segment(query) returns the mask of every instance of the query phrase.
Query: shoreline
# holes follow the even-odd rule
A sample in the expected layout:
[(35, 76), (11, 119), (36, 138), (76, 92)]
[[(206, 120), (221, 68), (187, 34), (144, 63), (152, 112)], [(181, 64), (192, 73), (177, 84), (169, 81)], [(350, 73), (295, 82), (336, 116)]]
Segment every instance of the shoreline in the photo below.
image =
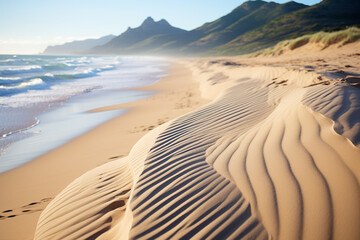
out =
[[(5, 147), (5, 152), (0, 158), (0, 174), (4, 173), (11, 170), (19, 167), (59, 147), (108, 121), (125, 113), (125, 109), (114, 109), (114, 111), (102, 112), (91, 114), (91, 110), (99, 107), (115, 103), (120, 104), (124, 104), (148, 98), (154, 94), (150, 91), (121, 89), (117, 91), (115, 90), (99, 93), (99, 92), (75, 96), (68, 101), (48, 111), (44, 112), (37, 117), (37, 123), (24, 129), (18, 130), (20, 136), (14, 135), (15, 139), (9, 139), (9, 144)], [(59, 133), (57, 129), (63, 129)], [(21, 138), (22, 134), (26, 136)]]
[[(10, 75), (21, 81), (35, 77), (43, 82), (36, 89), (28, 88), (17, 90), (20, 94), (0, 96), (1, 107), (0, 114), (1, 123), (0, 150), (0, 174), (20, 166), (58, 147), (103, 123), (121, 114), (124, 110), (87, 114), (91, 109), (138, 100), (151, 96), (151, 92), (136, 90), (131, 90), (154, 83), (162, 78), (166, 72), (168, 64), (165, 58), (143, 58), (123, 57), (115, 56), (90, 58), (85, 56), (80, 58), (75, 57), (65, 58), (56, 57), (51, 59), (34, 58), (29, 60), (37, 62), (41, 71), (28, 73), (27, 77), (15, 75)], [(42, 62), (47, 61), (50, 66), (56, 66), (55, 71)], [(86, 64), (93, 68), (84, 69)], [(27, 60), (21, 57), (21, 61)], [(67, 64), (71, 64), (71, 69)]]
[[(34, 233), (37, 220), (41, 212), (52, 198), (73, 180), (89, 170), (95, 167), (127, 155), (134, 144), (146, 133), (153, 128), (202, 105), (208, 101), (201, 98), (197, 83), (192, 78), (190, 70), (178, 63), (171, 62), (168, 74), (159, 81), (149, 86), (137, 88), (135, 90), (145, 90), (154, 91), (154, 95), (146, 99), (129, 103), (108, 106), (100, 109), (95, 109), (91, 111), (102, 111), (118, 109), (127, 109), (125, 114), (114, 118), (79, 136), (67, 143), (53, 150), (18, 168), (11, 170), (0, 175), (0, 188), (5, 197), (0, 199), (1, 211), (12, 210), (14, 217), (0, 220), (0, 230), (7, 239), (31, 239)], [(21, 225), (23, 229), (20, 233), (15, 230)], [(78, 163), (73, 163), (75, 158)]]
[[(360, 209), (358, 183), (360, 178), (359, 165), (359, 117), (360, 101), (358, 89), (360, 62), (349, 46), (341, 50), (328, 49), (319, 54), (296, 58), (289, 61), (286, 56), (277, 58), (208, 58), (179, 60), (183, 66), (172, 65), (170, 75), (153, 85), (142, 89), (155, 91), (159, 93), (148, 99), (128, 104), (115, 105), (91, 110), (95, 112), (124, 108), (130, 108), (125, 117), (114, 119), (46, 156), (49, 161), (38, 159), (37, 166), (47, 170), (53, 168), (52, 163), (64, 166), (47, 173), (43, 180), (48, 181), (45, 185), (38, 176), (33, 184), (42, 189), (33, 188), (32, 196), (37, 195), (39, 200), (11, 210), (30, 210), (39, 207), (38, 213), (26, 214), (3, 221), (17, 221), (13, 228), (23, 225), (21, 221), (26, 222), (28, 229), (37, 219), (23, 219), (39, 216), (40, 212), (55, 195), (53, 187), (59, 187), (61, 191), (41, 215), (36, 231), (36, 239), (45, 239), (50, 236), (61, 239), (71, 234), (75, 240), (81, 236), (94, 236), (101, 233), (103, 238), (132, 238), (168, 236), (201, 238), (208, 237), (220, 237), (225, 232), (235, 238), (240, 236), (287, 239), (302, 236), (315, 236), (320, 239), (327, 239), (331, 233), (340, 236), (360, 236), (357, 226), (359, 222), (359, 212), (352, 209)], [(28, 197), (30, 191), (16, 189), (18, 198)], [(29, 177), (18, 173), (17, 181), (28, 184)], [(338, 79), (329, 79), (323, 72), (337, 73)], [(208, 221), (203, 212), (214, 218), (210, 224), (203, 224)], [(334, 191), (329, 195), (324, 185), (328, 186)], [(30, 239), (30, 234), (17, 239)], [(352, 62), (351, 67), (355, 72), (349, 70), (348, 62)], [(320, 207), (312, 210), (312, 203)], [(350, 99), (353, 105), (345, 107)], [(175, 220), (185, 215), (181, 221)], [(175, 224), (170, 229), (167, 224)], [(334, 206), (327, 205), (330, 200)], [(301, 212), (311, 213), (304, 216)]]
[[(135, 143), (129, 155), (95, 168), (78, 177), (59, 193), (40, 216), (34, 239), (63, 238), (144, 239), (172, 238), (181, 239), (229, 238), (234, 239), (282, 239), (307, 238), (325, 239), (334, 238), (358, 239), (360, 235), (359, 224), (360, 194), (358, 184), (360, 178), (359, 163), (360, 150), (358, 144), (360, 123), (356, 123), (360, 106), (359, 90), (352, 83), (360, 80), (354, 73), (347, 72), (344, 62), (353, 61), (353, 67), (359, 69), (360, 61), (352, 55), (338, 57), (342, 50), (320, 60), (330, 64), (319, 65), (317, 60), (301, 59), (290, 66), (284, 66), (287, 60), (279, 58), (276, 66), (259, 63), (254, 59), (217, 58), (189, 59), (185, 62), (198, 82), (202, 96), (213, 101), (157, 127)], [(345, 82), (342, 78), (330, 79), (321, 73), (323, 69), (348, 75)]]

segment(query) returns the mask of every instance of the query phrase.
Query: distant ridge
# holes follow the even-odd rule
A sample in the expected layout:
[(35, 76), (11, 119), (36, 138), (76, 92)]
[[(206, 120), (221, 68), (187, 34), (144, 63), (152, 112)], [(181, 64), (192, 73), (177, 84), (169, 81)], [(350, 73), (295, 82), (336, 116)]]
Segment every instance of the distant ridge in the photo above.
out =
[[(224, 45), (243, 34), (259, 27), (282, 15), (296, 11), (308, 7), (305, 5), (293, 2), (282, 4), (271, 2), (270, 3), (260, 0), (255, 1), (249, 1), (245, 2), (226, 15), (214, 21), (205, 24), (193, 30), (189, 31), (182, 30), (174, 31), (168, 25), (168, 29), (162, 28), (162, 32), (151, 30), (149, 34), (149, 30), (160, 23), (155, 21), (150, 17), (146, 19), (140, 27), (133, 29), (129, 28), (128, 30), (105, 45), (93, 48), (89, 53), (106, 54), (140, 54), (163, 55), (186, 55), (205, 54), (215, 48)], [(165, 26), (167, 22), (163, 19)]]
[(43, 53), (44, 54), (82, 54), (88, 51), (95, 46), (104, 44), (108, 42), (116, 36), (113, 35), (109, 35), (96, 39), (90, 39), (74, 41), (63, 44), (62, 45), (48, 46)]
[[(155, 21), (150, 16), (137, 28), (129, 28), (122, 34), (106, 42), (94, 45), (84, 52), (88, 54), (113, 54), (136, 55), (162, 55), (191, 56), (198, 55), (202, 56), (233, 55), (245, 54), (273, 46), (280, 41), (290, 39), (320, 31), (337, 30), (352, 26), (360, 26), (360, 1), (346, 0), (325, 0), (313, 6), (309, 6), (292, 1), (281, 4), (256, 0), (245, 2), (226, 15), (220, 18), (189, 31), (171, 26), (166, 20)], [(55, 51), (49, 47), (45, 52)]]
[(90, 53), (125, 53), (134, 51), (135, 50), (139, 50), (135, 47), (139, 43), (156, 35), (169, 35), (186, 33), (186, 31), (179, 28), (176, 28), (170, 25), (166, 20), (162, 19), (156, 22), (149, 16), (139, 27), (135, 28), (128, 28), (125, 32), (118, 36), (114, 38), (106, 44), (99, 46), (97, 46), (90, 50)]

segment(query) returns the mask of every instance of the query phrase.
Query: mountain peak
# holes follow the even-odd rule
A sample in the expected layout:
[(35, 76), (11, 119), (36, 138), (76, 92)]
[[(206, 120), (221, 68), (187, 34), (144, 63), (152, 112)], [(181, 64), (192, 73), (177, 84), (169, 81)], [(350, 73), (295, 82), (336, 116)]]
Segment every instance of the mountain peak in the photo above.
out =
[[(122, 51), (126, 52), (126, 49), (139, 43), (146, 40), (158, 35), (165, 35), (180, 34), (185, 33), (188, 31), (171, 26), (164, 18), (158, 21), (154, 21), (153, 17), (147, 17), (139, 27), (133, 28), (129, 28), (123, 33), (116, 37), (106, 44), (95, 49), (96, 52), (104, 52), (108, 53), (115, 51)], [(148, 43), (144, 44), (144, 46)]]
[(155, 23), (155, 22), (153, 18), (149, 16), (149, 17), (146, 18), (142, 24), (143, 25), (147, 25)]
[(158, 23), (170, 25), (165, 19), (160, 19), (162, 20), (158, 21)]
[(163, 26), (170, 26), (170, 24), (164, 19), (162, 19), (158, 21), (153, 21), (155, 20), (151, 17), (147, 17), (141, 25), (141, 27), (147, 27), (156, 25)]
[(267, 2), (260, 0), (256, 0), (254, 1), (247, 1), (240, 5), (237, 9), (241, 8), (246, 10), (248, 11), (252, 11), (258, 8), (262, 5), (267, 3)]

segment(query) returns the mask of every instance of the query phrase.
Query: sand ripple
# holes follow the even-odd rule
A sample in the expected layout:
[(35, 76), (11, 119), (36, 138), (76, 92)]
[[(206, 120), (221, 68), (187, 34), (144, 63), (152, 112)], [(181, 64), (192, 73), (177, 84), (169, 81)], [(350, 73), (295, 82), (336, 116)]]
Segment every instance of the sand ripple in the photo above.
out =
[[(138, 142), (127, 159), (119, 160), (94, 170), (74, 181), (44, 211), (39, 221), (36, 239), (82, 239), (100, 237), (99, 239), (116, 239), (120, 236), (132, 239), (269, 239), (360, 239), (360, 150), (355, 146), (359, 144), (360, 94), (359, 89), (343, 86), (317, 84), (313, 74), (279, 68), (269, 67), (252, 70), (248, 68), (232, 70), (223, 66), (209, 67), (207, 62), (207, 71), (201, 73), (203, 90), (208, 89), (208, 95), (216, 99), (210, 104), (176, 119), (150, 133)], [(99, 178), (102, 174), (111, 179), (107, 182)], [(216, 88), (227, 89), (218, 96)]]

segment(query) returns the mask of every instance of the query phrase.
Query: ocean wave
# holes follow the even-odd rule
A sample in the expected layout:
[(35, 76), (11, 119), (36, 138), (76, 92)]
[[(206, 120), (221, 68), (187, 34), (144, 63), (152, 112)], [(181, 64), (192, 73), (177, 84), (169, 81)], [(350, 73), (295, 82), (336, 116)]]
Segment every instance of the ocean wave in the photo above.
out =
[(73, 66), (85, 66), (91, 63), (91, 61), (86, 57), (80, 57), (82, 58), (70, 59), (59, 59), (57, 60), (62, 60), (64, 63), (69, 64)]
[(7, 86), (0, 85), (0, 89), (11, 89), (22, 88), (32, 86), (45, 84), (43, 80), (40, 78), (33, 78), (35, 79), (31, 79), (28, 81), (21, 82), (21, 83), (17, 85)]
[(0, 77), (0, 86), (3, 85), (11, 84), (15, 83), (23, 81), (22, 80), (22, 79), (18, 77)]
[(52, 77), (53, 77), (55, 76), (51, 73), (47, 73), (43, 76)]
[[(47, 82), (47, 81), (51, 81), (56, 79), (54, 75), (50, 73), (46, 73), (46, 74), (38, 76), (28, 77), (20, 78), (22, 77), (0, 77), (0, 88), (4, 89), (7, 88), (9, 89), (16, 88), (26, 85), (34, 85), (43, 84), (39, 81), (41, 80)], [(23, 83), (23, 85), (20, 84)]]
[(69, 74), (54, 74), (53, 77), (59, 79), (72, 79), (85, 78), (95, 76), (99, 73), (101, 72), (115, 69), (115, 66), (109, 65), (106, 66), (98, 68), (90, 68), (79, 71)]
[(48, 72), (48, 73), (43, 74), (45, 75), (38, 76), (35, 78), (40, 78), (44, 81), (47, 81), (45, 82), (56, 80), (56, 75), (55, 75), (52, 73)]
[(3, 60), (0, 60), (0, 63), (5, 63), (17, 61), (17, 59), (7, 59)]
[(22, 59), (3, 59), (5, 60), (0, 60), (0, 65), (4, 66), (9, 65), (15, 65), (24, 64), (24, 60)]
[(16, 87), (19, 88), (23, 88), (32, 86), (41, 85), (45, 84), (43, 80), (40, 78), (34, 78), (27, 82), (23, 82)]
[(67, 80), (76, 79), (76, 76), (73, 74), (55, 74), (52, 77), (50, 76), (47, 77), (60, 80)]
[(114, 65), (106, 65), (108, 66), (101, 67), (100, 70), (103, 70), (101, 71), (106, 70), (112, 70), (116, 68)]
[(15, 68), (11, 68), (2, 70), (0, 70), (0, 74), (8, 75), (15, 74), (26, 73), (37, 72), (42, 71), (42, 67), (40, 66), (34, 65), (36, 66), (27, 66)]
[(9, 81), (13, 80), (17, 80), (21, 78), (17, 77), (0, 77), (0, 80), (11, 80)]
[(96, 69), (91, 68), (87, 68), (89, 69), (86, 69), (80, 72), (74, 73), (74, 76), (77, 78), (82, 78), (86, 77), (95, 76), (97, 72)]
[[(67, 64), (53, 64), (55, 65), (50, 65), (46, 67), (45, 66), (41, 67), (45, 70), (51, 71), (42, 75), (36, 76), (36, 78), (40, 78), (44, 81), (65, 80), (69, 80), (78, 79), (96, 76), (98, 73), (115, 69), (115, 65), (107, 65), (102, 67), (96, 68), (89, 68), (85, 69), (81, 68), (76, 68), (75, 71), (66, 71), (67, 70), (71, 69), (72, 67)], [(17, 81), (29, 80), (28, 79), (24, 79), (12, 77), (0, 77), (0, 85), (3, 84), (10, 84), (14, 83)], [(65, 71), (64, 73), (60, 73), (62, 72), (61, 70)], [(63, 69), (65, 68), (69, 68), (67, 69)]]
[(90, 59), (89, 61), (88, 57), (82, 57), (76, 60), (79, 62), (86, 63), (90, 63)]
[(64, 63), (58, 63), (54, 64), (49, 64), (42, 66), (42, 69), (47, 70), (65, 70), (73, 68), (74, 67), (70, 64)]
[(93, 71), (92, 71), (84, 70), (86, 71), (70, 73), (66, 74), (59, 74), (47, 73), (43, 75), (38, 77), (39, 78), (43, 79), (42, 80), (47, 82), (59, 80), (72, 80), (94, 76), (97, 74)]
[(34, 78), (27, 81), (24, 81), (18, 84), (14, 84), (9, 86), (0, 85), (0, 96), (6, 96), (4, 95), (14, 94), (29, 90), (42, 89), (47, 85), (41, 78)]

